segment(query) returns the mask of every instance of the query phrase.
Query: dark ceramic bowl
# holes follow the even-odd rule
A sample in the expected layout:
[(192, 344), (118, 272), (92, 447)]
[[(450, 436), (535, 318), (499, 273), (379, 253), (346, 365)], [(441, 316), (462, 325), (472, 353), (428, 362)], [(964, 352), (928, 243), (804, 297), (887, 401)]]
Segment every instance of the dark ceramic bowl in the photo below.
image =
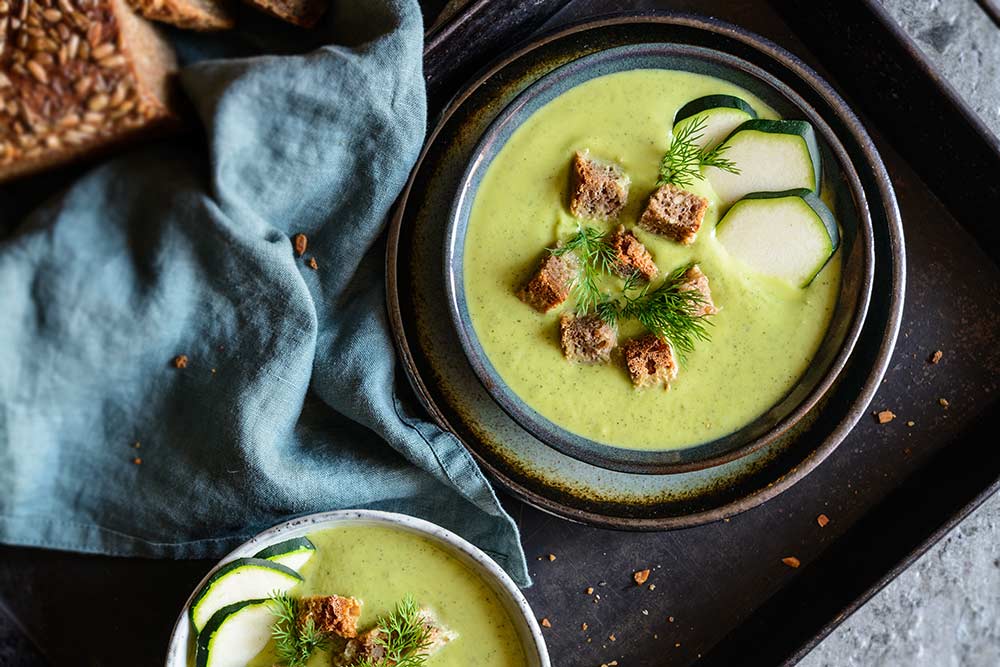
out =
[[(844, 147), (816, 111), (785, 84), (758, 67), (726, 53), (703, 47), (662, 43), (649, 43), (606, 49), (575, 60), (542, 77), (513, 100), (494, 120), (472, 155), (452, 207), (445, 243), (445, 271), (449, 310), (465, 354), (473, 370), (493, 399), (519, 424), (543, 442), (569, 456), (600, 467), (623, 472), (659, 474), (690, 471), (722, 464), (749, 454), (787, 434), (822, 398), (841, 374), (859, 336), (870, 301), (874, 268), (874, 245), (872, 223), (864, 190)], [(814, 126), (821, 145), (823, 187), (832, 191), (838, 220), (842, 228), (842, 281), (837, 304), (828, 330), (810, 366), (792, 390), (768, 411), (731, 435), (681, 449), (653, 451), (622, 448), (584, 438), (551, 422), (516, 395), (499, 375), (482, 348), (473, 327), (465, 296), (463, 267), (464, 246), (470, 212), (481, 180), (491, 163), (511, 135), (537, 110), (569, 89), (598, 76), (635, 69), (671, 69), (709, 75), (736, 84), (760, 98), (783, 117), (806, 119)]]

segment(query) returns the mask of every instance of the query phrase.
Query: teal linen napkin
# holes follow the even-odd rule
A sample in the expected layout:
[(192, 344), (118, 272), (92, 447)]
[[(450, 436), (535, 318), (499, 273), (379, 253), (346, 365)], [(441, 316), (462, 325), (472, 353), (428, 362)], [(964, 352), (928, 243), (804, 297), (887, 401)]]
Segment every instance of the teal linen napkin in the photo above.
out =
[[(324, 46), (306, 54), (206, 60), (185, 67), (181, 79), (208, 137), (150, 145), (93, 170), (23, 222), (0, 245), (0, 539), (11, 544), (130, 556), (189, 558), (218, 557), (247, 536), (291, 515), (340, 508), (378, 508), (422, 516), (454, 530), (490, 553), (523, 585), (529, 582), (516, 528), (471, 457), (455, 438), (422, 419), (396, 392), (401, 382), (385, 314), (382, 233), (386, 216), (419, 152), (425, 129), (421, 17), (415, 0), (348, 1), (321, 31), (350, 31), (358, 46)], [(301, 232), (309, 237), (306, 257), (296, 258), (290, 238)], [(181, 37), (188, 58), (202, 38)], [(175, 369), (172, 360), (183, 353), (188, 366)]]

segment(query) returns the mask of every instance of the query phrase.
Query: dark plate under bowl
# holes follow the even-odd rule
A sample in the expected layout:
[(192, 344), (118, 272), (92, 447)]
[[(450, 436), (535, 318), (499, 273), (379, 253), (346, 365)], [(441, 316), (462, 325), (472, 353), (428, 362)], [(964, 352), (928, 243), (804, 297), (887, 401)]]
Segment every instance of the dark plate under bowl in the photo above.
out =
[[(840, 374), (859, 337), (870, 300), (874, 270), (874, 245), (872, 223), (864, 188), (846, 150), (823, 118), (788, 86), (759, 67), (718, 50), (684, 44), (648, 43), (615, 47), (583, 56), (551, 71), (524, 90), (495, 118), (473, 151), (453, 205), (445, 241), (445, 272), (450, 314), (469, 363), (486, 390), (512, 418), (541, 441), (578, 460), (612, 470), (643, 474), (679, 473), (719, 465), (747, 455), (783, 437), (818, 403)], [(464, 286), (464, 246), (471, 211), (480, 183), (493, 160), (516, 130), (539, 109), (573, 87), (599, 76), (636, 69), (680, 70), (711, 76), (737, 85), (760, 98), (784, 118), (807, 119), (816, 130), (822, 154), (823, 188), (831, 190), (842, 233), (842, 279), (837, 304), (827, 333), (806, 372), (782, 400), (743, 428), (722, 438), (684, 448), (640, 450), (614, 446), (577, 435), (547, 419), (519, 397), (500, 376), (480, 344), (469, 313)]]
[[(722, 519), (760, 504), (794, 485), (830, 455), (866, 410), (885, 373), (899, 330), (905, 286), (905, 264), (902, 229), (895, 197), (883, 163), (864, 128), (835, 91), (799, 59), (769, 41), (730, 24), (708, 18), (661, 13), (610, 17), (569, 27), (538, 38), (499, 59), (461, 89), (439, 116), (394, 214), (388, 237), (386, 268), (388, 312), (403, 368), (419, 399), (437, 424), (456, 435), (486, 472), (516, 496), (553, 514), (591, 524), (633, 530), (657, 530), (691, 526)], [(494, 120), (520, 93), (549, 72), (588, 55), (622, 46), (665, 43), (698, 46), (728, 53), (762, 68), (806, 100), (838, 137), (862, 181), (875, 233), (875, 271), (868, 313), (853, 353), (838, 379), (814, 409), (784, 436), (750, 454), (714, 467), (669, 475), (637, 474), (609, 470), (573, 458), (540, 441), (509, 416), (487, 392), (467, 361), (448, 311), (442, 256), (451, 209), (473, 152)]]

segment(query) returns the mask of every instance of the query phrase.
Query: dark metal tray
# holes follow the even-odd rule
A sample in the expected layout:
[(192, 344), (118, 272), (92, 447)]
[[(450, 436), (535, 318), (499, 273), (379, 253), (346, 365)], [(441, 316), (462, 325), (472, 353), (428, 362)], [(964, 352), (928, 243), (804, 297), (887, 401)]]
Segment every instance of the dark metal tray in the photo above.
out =
[[(885, 426), (865, 418), (838, 449), (808, 477), (771, 502), (724, 522), (668, 533), (622, 533), (570, 524), (510, 499), (504, 500), (521, 525), (536, 584), (526, 593), (539, 616), (552, 621), (546, 634), (555, 666), (599, 665), (616, 659), (620, 665), (790, 665), (1000, 486), (1000, 451), (985, 422), (996, 409), (1000, 358), (996, 345), (1000, 289), (998, 225), (995, 212), (1000, 206), (1000, 146), (877, 6), (863, 0), (614, 2), (547, 0), (477, 0), (466, 4), (430, 33), (425, 65), (434, 108), (440, 108), (457, 86), (499, 52), (537, 31), (610, 10), (663, 8), (714, 15), (765, 35), (817, 67), (847, 98), (875, 136), (899, 197), (907, 240), (909, 278), (903, 327), (892, 365), (872, 407), (891, 409), (900, 416)], [(188, 592), (212, 563), (118, 559), (0, 546), (0, 665), (161, 665), (170, 627)], [(631, 572), (651, 567), (654, 590), (634, 586)], [(803, 567), (793, 571), (780, 562), (789, 554), (800, 558)], [(940, 364), (929, 365), (926, 358), (937, 348), (945, 352)], [(823, 530), (814, 521), (821, 511), (832, 520)], [(94, 636), (115, 636), (115, 642), (94, 642)], [(600, 600), (584, 593), (592, 585)]]

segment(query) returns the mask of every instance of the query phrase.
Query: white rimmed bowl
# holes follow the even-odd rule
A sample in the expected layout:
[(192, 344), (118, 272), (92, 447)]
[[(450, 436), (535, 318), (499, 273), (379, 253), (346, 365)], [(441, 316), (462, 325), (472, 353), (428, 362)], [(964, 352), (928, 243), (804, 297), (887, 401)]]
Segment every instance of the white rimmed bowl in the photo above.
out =
[(482, 578), (498, 596), (516, 629), (526, 655), (526, 667), (551, 667), (547, 650), (538, 624), (526, 600), (516, 585), (497, 563), (482, 551), (454, 533), (427, 521), (397, 513), (368, 510), (344, 510), (311, 514), (290, 520), (263, 531), (235, 549), (218, 562), (196, 586), (180, 611), (169, 642), (165, 667), (188, 667), (193, 643), (193, 635), (187, 611), (194, 595), (221, 566), (237, 558), (248, 557), (273, 544), (319, 531), (346, 525), (374, 525), (389, 526), (428, 538), (457, 558), (472, 572)]

